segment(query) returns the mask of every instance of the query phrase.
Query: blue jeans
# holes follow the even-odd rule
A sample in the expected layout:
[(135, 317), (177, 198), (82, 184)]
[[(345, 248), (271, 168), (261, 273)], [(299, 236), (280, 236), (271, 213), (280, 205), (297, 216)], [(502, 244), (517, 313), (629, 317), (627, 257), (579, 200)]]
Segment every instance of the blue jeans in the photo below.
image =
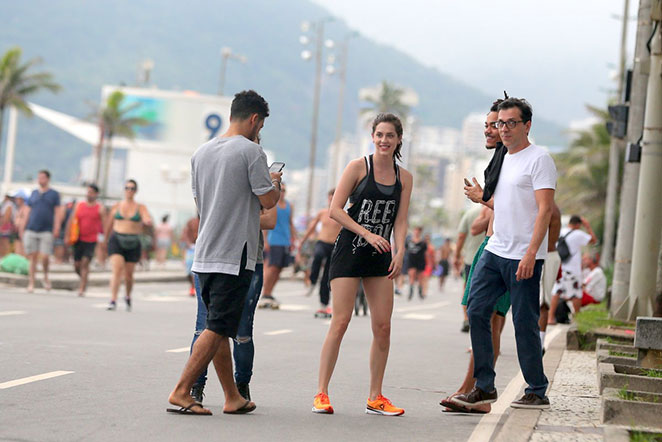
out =
[(254, 356), (253, 329), (255, 311), (263, 284), (263, 264), (260, 263), (256, 265), (246, 298), (242, 315), (236, 337), (233, 342), (233, 354), (235, 365), (235, 371), (234, 375), (236, 384), (247, 384), (251, 381)]
[[(192, 273), (194, 280), (194, 284), (197, 301), (197, 312), (194, 336), (191, 344), (191, 348), (190, 352), (192, 353), (194, 344), (199, 336), (206, 327), (207, 309), (201, 295), (200, 282), (197, 273)], [(195, 385), (204, 387), (207, 379), (207, 369), (205, 366), (205, 369), (196, 381)]]
[(497, 299), (506, 291), (510, 292), (518, 358), (523, 376), (528, 385), (526, 393), (533, 393), (540, 397), (544, 397), (548, 386), (548, 381), (543, 371), (542, 352), (538, 323), (540, 311), (539, 298), (539, 286), (543, 260), (536, 260), (532, 278), (516, 281), (516, 273), (520, 260), (502, 258), (485, 250), (475, 267), (471, 282), (471, 290), (468, 301), (467, 312), (470, 323), (470, 330), (474, 359), (474, 375), (477, 387), (486, 392), (494, 391), (495, 372), (493, 365), (494, 360), (490, 321)]

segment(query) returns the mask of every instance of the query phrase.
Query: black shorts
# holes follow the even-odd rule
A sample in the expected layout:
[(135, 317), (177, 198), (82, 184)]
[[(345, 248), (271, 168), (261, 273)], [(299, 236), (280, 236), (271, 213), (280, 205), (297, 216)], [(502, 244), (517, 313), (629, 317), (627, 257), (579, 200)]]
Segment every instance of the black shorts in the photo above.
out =
[(202, 299), (207, 309), (207, 317), (206, 328), (219, 335), (232, 338), (236, 337), (246, 298), (251, 282), (253, 271), (245, 269), (247, 252), (245, 246), (242, 255), (239, 275), (234, 275), (219, 273), (196, 273), (199, 279)]
[(140, 235), (118, 234), (120, 233), (113, 232), (110, 237), (108, 243), (108, 256), (118, 254), (122, 256), (126, 262), (133, 263), (139, 262), (141, 255), (141, 250)]
[(416, 255), (411, 255), (409, 256), (408, 269), (415, 269), (418, 271), (424, 271), (426, 266), (425, 258), (424, 256)]
[(74, 261), (81, 261), (83, 257), (85, 257), (91, 260), (94, 255), (96, 244), (96, 242), (91, 242), (77, 241), (73, 246), (73, 251)]
[[(268, 265), (283, 268), (287, 267), (291, 264), (292, 260), (289, 250), (289, 246), (284, 246), (274, 245), (276, 246), (271, 246), (268, 255)], [(267, 257), (264, 258), (267, 260)]]

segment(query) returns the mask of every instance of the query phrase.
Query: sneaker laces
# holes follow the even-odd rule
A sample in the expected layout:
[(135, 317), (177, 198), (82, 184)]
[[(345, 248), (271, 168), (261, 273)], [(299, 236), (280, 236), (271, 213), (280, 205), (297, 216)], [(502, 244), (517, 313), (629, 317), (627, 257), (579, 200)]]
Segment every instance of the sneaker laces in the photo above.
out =
[(380, 394), (377, 398), (377, 400), (379, 400), (383, 402), (388, 405), (393, 406), (392, 402), (387, 398)]
[(320, 402), (323, 404), (329, 404), (330, 402), (328, 395), (322, 392), (323, 393), (318, 393), (315, 398), (319, 398)]

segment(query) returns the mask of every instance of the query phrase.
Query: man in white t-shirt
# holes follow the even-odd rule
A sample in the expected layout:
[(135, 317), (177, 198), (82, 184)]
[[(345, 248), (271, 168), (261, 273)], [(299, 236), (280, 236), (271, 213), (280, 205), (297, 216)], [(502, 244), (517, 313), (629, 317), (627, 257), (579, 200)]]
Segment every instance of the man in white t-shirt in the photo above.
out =
[(531, 126), (532, 110), (526, 100), (511, 97), (500, 103), (497, 123), (501, 139), (508, 151), (504, 158), (493, 200), (494, 216), (494, 234), (490, 238), (483, 254), (475, 266), (468, 303), (468, 312), (474, 360), (474, 375), (477, 384), (472, 392), (451, 398), (453, 402), (470, 408), (497, 401), (497, 392), (494, 386), (495, 374), (490, 319), (498, 297), (508, 290), (511, 298), (519, 364), (525, 380), (528, 385), (522, 398), (511, 403), (511, 407), (540, 409), (549, 408), (549, 401), (545, 394), (548, 386), (548, 381), (544, 374), (538, 323), (540, 313), (539, 296), (541, 272), (548, 245), (547, 235), (553, 208), (557, 174), (553, 160), (546, 150), (530, 143), (528, 137)]
[(607, 289), (607, 280), (603, 270), (599, 265), (599, 255), (594, 252), (592, 253), (586, 253), (582, 258), (582, 263), (586, 272), (583, 282), (583, 293), (581, 301), (581, 306), (600, 303), (605, 297)]
[[(550, 306), (551, 313), (547, 323), (551, 325), (556, 323), (554, 314), (560, 298), (572, 302), (574, 311), (578, 312), (581, 307), (582, 291), (582, 276), (581, 249), (586, 246), (597, 243), (597, 238), (587, 220), (579, 215), (572, 215), (569, 222), (568, 226), (561, 230), (561, 236), (567, 245), (570, 256), (562, 264), (562, 277), (560, 282), (556, 283), (553, 289), (554, 294)], [(580, 230), (583, 226), (586, 232)]]

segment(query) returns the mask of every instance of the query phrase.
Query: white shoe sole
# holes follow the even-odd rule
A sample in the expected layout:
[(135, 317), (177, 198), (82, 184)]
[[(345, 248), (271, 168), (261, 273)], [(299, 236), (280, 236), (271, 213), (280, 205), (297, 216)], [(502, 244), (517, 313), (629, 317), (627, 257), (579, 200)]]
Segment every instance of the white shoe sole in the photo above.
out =
[(366, 414), (380, 415), (387, 416), (398, 416), (404, 414), (404, 411), (400, 412), (387, 412), (379, 410), (375, 410), (370, 408), (366, 408), (366, 411), (365, 409)]
[(519, 404), (511, 403), (510, 406), (511, 408), (526, 409), (538, 409), (543, 410), (548, 409), (550, 408), (550, 404), (538, 405), (533, 405)]
[(496, 399), (490, 399), (477, 402), (473, 403), (466, 402), (458, 399), (454, 397), (449, 400), (456, 404), (469, 408), (475, 407), (481, 405), (494, 403), (498, 400)]
[(322, 409), (318, 409), (314, 407), (312, 407), (312, 412), (318, 414), (333, 414), (333, 412), (330, 412), (326, 410)]

